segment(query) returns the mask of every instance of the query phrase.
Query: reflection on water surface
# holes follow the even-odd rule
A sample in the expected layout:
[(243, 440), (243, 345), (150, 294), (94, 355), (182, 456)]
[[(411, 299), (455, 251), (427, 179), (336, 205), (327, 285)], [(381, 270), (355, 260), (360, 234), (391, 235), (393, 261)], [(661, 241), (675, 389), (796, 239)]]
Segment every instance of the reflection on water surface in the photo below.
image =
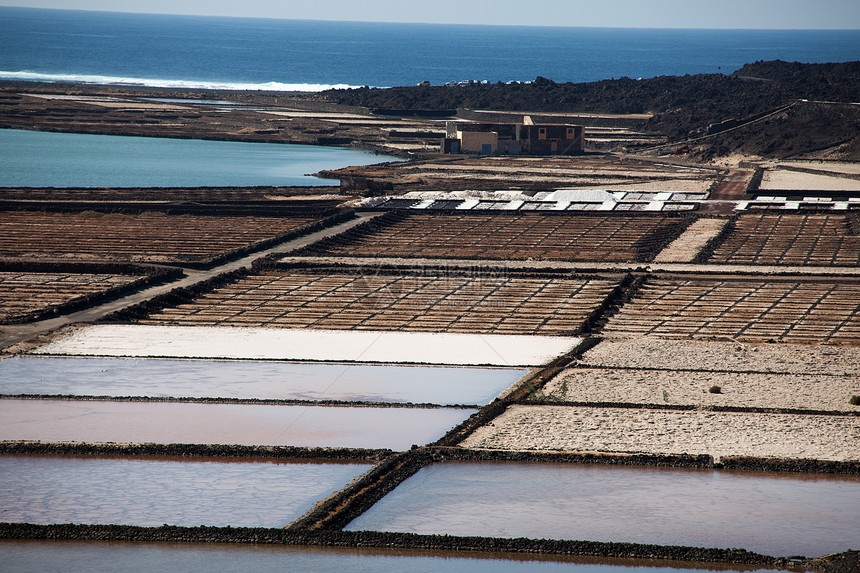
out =
[(372, 466), (365, 464), (317, 464), (260, 462), (183, 461), (147, 459), (19, 456), (0, 456), (0, 504), (3, 521), (47, 524), (56, 523), (111, 524), (150, 526), (170, 525), (193, 526), (203, 525), (226, 526), (282, 527), (300, 516), (317, 502), (344, 486)]
[(552, 464), (481, 463), (445, 463), (425, 467), (348, 525), (347, 530), (371, 530), (439, 534), (545, 538), (729, 548), (736, 547), (775, 556), (803, 555), (815, 557), (860, 546), (860, 478), (694, 470)]
[(528, 372), (522, 369), (507, 369), (293, 363), (266, 361), (169, 360), (161, 359), (84, 358), (28, 357), (0, 359), (0, 394), (22, 394), (111, 396), (188, 397), (363, 401), (485, 405)]
[(703, 564), (698, 568), (636, 566), (580, 560), (558, 556), (501, 556), (497, 554), (465, 554), (373, 550), (367, 549), (201, 544), (160, 544), (81, 542), (0, 541), (0, 550), (4, 555), (4, 562), (11, 570), (22, 572), (62, 571), (72, 573), (108, 570), (120, 573), (136, 573), (141, 570), (216, 573), (242, 571), (269, 572), (298, 571), (320, 571), (372, 573), (400, 573), (404, 571), (484, 573), (690, 573), (706, 571), (743, 571), (750, 573), (765, 570), (729, 567), (718, 564)]
[(318, 447), (381, 448), (406, 451), (414, 444), (422, 445), (435, 441), (476, 411), (469, 409), (437, 408), (336, 407), (291, 405), (171, 403), (0, 399), (0, 440), (30, 440), (54, 442), (72, 441), (89, 442), (275, 445)]

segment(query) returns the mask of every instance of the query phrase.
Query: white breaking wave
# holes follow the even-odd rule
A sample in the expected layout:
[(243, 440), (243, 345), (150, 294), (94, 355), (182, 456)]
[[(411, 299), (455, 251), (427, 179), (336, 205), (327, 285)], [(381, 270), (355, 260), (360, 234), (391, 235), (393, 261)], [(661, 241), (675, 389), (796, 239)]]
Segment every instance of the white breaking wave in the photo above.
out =
[(177, 80), (154, 78), (138, 78), (77, 74), (52, 74), (24, 71), (0, 71), (0, 79), (11, 80), (54, 82), (70, 82), (105, 85), (126, 85), (171, 88), (205, 89), (243, 91), (278, 91), (317, 92), (332, 89), (347, 89), (357, 87), (346, 84), (296, 84), (276, 82), (254, 83), (189, 80)]

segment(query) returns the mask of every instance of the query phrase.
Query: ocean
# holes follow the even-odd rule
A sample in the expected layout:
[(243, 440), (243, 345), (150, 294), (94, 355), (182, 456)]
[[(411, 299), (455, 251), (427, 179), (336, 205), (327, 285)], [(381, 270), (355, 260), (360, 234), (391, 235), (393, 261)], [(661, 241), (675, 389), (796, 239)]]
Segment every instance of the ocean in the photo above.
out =
[(529, 81), (541, 76), (560, 82), (581, 82), (623, 77), (633, 78), (704, 73), (731, 73), (747, 62), (776, 59), (814, 63), (860, 60), (860, 31), (653, 29), (487, 26), (340, 22), (154, 15), (0, 7), (0, 79), (134, 84), (169, 87), (319, 91), (331, 87), (412, 85), (424, 81), (439, 84), (469, 80), (494, 82)]

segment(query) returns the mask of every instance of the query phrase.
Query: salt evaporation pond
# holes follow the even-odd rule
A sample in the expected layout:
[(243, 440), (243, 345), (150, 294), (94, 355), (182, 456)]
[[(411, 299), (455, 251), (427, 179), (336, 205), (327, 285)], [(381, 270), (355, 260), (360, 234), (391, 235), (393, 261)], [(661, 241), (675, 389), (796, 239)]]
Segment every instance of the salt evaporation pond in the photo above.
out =
[(13, 187), (130, 187), (269, 186), (338, 185), (339, 181), (306, 176), (324, 170), (331, 170), (353, 165), (364, 165), (398, 160), (397, 158), (346, 148), (288, 144), (277, 144), (45, 132), (7, 129), (0, 129), (0, 186)]
[(742, 571), (746, 573), (757, 573), (771, 570), (742, 568), (735, 569), (728, 565), (709, 564), (694, 568), (641, 565), (606, 563), (560, 556), (502, 556), (498, 554), (458, 554), (451, 552), (436, 553), (413, 551), (258, 545), (196, 544), (184, 543), (160, 544), (115, 542), (12, 541), (0, 540), (0, 548), (5, 566), (20, 573), (56, 571), (88, 573), (95, 570), (135, 573), (142, 571), (172, 571), (218, 573), (232, 573), (236, 571), (274, 572), (295, 571), (345, 571), (363, 573), (400, 573), (407, 571), (482, 573), (634, 573), (692, 573), (704, 571)]
[(125, 324), (98, 324), (84, 327), (34, 350), (34, 354), (46, 355), (157, 358), (206, 358), (297, 361), (379, 363), (521, 367), (541, 365), (569, 351), (581, 342), (581, 338), (553, 336), (347, 330), (206, 326), (168, 326)]
[(0, 361), (0, 394), (173, 397), (305, 400), (320, 400), (485, 405), (529, 371), (521, 369), (388, 366), (353, 364), (317, 364), (258, 361), (172, 360), (157, 359), (13, 357)]
[(501, 463), (451, 463), (426, 466), (349, 524), (346, 529), (514, 538), (523, 537), (727, 548), (736, 547), (773, 556), (805, 555), (811, 558), (860, 546), (860, 477), (852, 477), (589, 465)]
[(343, 487), (372, 466), (366, 464), (202, 461), (119, 458), (100, 458), (37, 456), (0, 456), (0, 504), (3, 521), (41, 524), (64, 523), (160, 526), (164, 524), (186, 526), (210, 525), (215, 526), (283, 527), (299, 517), (317, 502)]
[(435, 441), (476, 411), (471, 409), (437, 408), (301, 406), (292, 405), (177, 403), (1, 399), (0, 404), (0, 440), (28, 440), (52, 442), (84, 442), (226, 444), (273, 446), (332, 447), (408, 450), (413, 444), (422, 445)]

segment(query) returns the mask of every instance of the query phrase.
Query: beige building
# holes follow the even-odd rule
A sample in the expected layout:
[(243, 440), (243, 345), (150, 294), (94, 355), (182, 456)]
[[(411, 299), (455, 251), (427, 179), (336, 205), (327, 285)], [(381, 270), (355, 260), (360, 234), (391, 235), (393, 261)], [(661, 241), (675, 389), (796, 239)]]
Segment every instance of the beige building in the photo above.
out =
[(466, 153), (494, 154), (498, 151), (499, 135), (497, 131), (458, 131), (456, 133), (456, 137), (460, 142), (460, 153)]
[(448, 122), (446, 138), (442, 145), (442, 153), (508, 154), (515, 155), (522, 153), (540, 155), (552, 155), (557, 154), (570, 155), (584, 152), (584, 128), (578, 125), (560, 124), (533, 124), (530, 117), (526, 117), (524, 123), (510, 123), (494, 124), (471, 122)]

